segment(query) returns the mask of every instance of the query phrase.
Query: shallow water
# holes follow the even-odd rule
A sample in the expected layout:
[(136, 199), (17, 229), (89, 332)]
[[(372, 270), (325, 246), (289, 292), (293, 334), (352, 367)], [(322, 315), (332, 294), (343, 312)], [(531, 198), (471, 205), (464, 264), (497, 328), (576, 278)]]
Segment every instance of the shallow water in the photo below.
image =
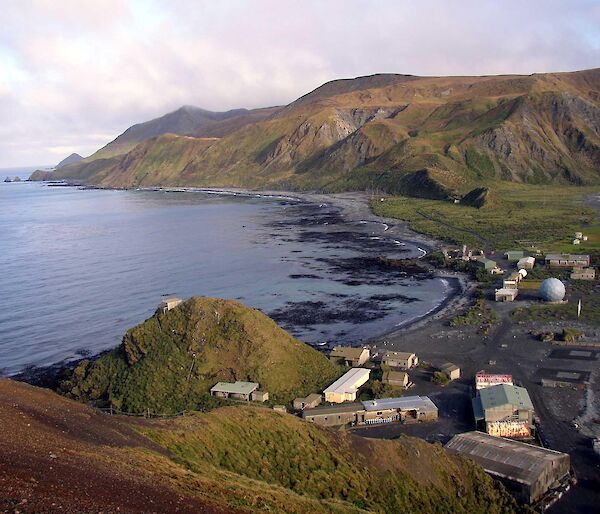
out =
[(422, 255), (415, 245), (386, 237), (383, 224), (345, 222), (333, 207), (273, 199), (177, 192), (81, 190), (68, 187), (53, 187), (40, 183), (0, 183), (0, 370), (9, 375), (29, 366), (41, 366), (93, 354), (118, 345), (125, 330), (151, 316), (164, 294), (186, 298), (194, 294), (237, 299), (275, 316), (279, 323), (304, 341), (357, 343), (432, 310), (443, 300), (450, 288), (447, 282), (425, 276), (408, 276), (402, 272), (382, 268), (377, 256), (408, 257)]

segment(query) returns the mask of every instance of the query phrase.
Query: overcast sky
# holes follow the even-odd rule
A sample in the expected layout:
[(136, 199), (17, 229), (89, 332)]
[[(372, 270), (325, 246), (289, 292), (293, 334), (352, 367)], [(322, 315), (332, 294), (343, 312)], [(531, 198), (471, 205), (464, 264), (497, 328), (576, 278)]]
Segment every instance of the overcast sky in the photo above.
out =
[(573, 70), (600, 67), (600, 0), (456, 0), (241, 1), (237, 0), (182, 1), (120, 0), (0, 0), (0, 167), (53, 164), (72, 152), (89, 155), (134, 123), (151, 119), (187, 103), (213, 110), (285, 104), (328, 80), (384, 72), (437, 75), (524, 73)]

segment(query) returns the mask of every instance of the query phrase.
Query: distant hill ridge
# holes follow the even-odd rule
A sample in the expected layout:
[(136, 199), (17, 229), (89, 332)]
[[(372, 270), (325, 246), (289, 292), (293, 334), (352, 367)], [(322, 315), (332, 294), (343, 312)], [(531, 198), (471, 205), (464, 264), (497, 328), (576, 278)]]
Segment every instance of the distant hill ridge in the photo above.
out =
[(84, 159), (83, 158), (82, 156), (76, 153), (72, 153), (67, 157), (62, 160), (56, 165), (56, 169), (58, 169), (71, 164), (74, 164)]
[[(236, 110), (217, 114), (186, 107), (155, 120), (135, 126), (88, 159), (55, 172), (52, 177), (105, 186), (209, 186), (333, 191), (350, 190), (374, 190), (435, 198), (457, 197), (500, 180), (539, 184), (555, 183), (578, 185), (600, 183), (600, 68), (578, 72), (474, 77), (421, 77), (406, 75), (384, 74), (330, 81), (285, 107), (251, 111)], [(33, 179), (49, 179), (48, 173), (35, 173)]]

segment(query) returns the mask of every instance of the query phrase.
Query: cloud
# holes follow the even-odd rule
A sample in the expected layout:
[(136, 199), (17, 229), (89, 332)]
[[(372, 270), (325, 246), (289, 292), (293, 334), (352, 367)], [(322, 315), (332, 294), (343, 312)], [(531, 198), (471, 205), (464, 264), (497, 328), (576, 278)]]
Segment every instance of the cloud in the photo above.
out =
[(393, 72), (429, 75), (520, 73), (581, 69), (597, 66), (600, 61), (600, 9), (596, 1), (514, 0), (448, 2), (444, 0), (398, 1), (337, 0), (292, 2), (269, 0), (216, 2), (212, 1), (80, 0), (9, 0), (3, 4), (3, 26), (0, 41), (0, 167), (44, 163), (52, 164), (61, 150), (90, 154), (132, 124), (149, 119), (188, 103), (215, 110), (285, 104), (330, 79), (382, 72)]

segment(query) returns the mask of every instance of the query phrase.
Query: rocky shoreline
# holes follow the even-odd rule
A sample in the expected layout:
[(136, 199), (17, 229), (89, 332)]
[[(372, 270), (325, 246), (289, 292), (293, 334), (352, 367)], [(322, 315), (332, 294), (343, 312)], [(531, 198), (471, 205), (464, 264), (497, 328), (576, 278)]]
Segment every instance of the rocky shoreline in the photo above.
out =
[[(374, 214), (370, 205), (371, 196), (364, 192), (352, 192), (327, 194), (323, 193), (274, 190), (255, 190), (240, 188), (186, 187), (164, 187), (118, 188), (66, 183), (63, 185), (88, 189), (158, 191), (190, 193), (199, 192), (220, 195), (230, 195), (277, 199), (301, 202), (332, 207), (339, 210), (342, 219), (349, 223), (375, 223), (383, 226), (385, 237), (413, 244), (422, 252), (422, 257), (441, 247), (441, 242), (425, 235), (415, 232), (409, 228), (407, 223), (399, 219), (382, 217)], [(443, 271), (429, 267), (434, 277), (445, 280), (449, 283), (449, 292), (439, 304), (427, 313), (403, 323), (373, 337), (373, 340), (381, 340), (382, 337), (395, 336), (407, 331), (426, 326), (429, 322), (440, 319), (465, 307), (471, 299), (472, 294), (477, 284), (466, 274)]]

